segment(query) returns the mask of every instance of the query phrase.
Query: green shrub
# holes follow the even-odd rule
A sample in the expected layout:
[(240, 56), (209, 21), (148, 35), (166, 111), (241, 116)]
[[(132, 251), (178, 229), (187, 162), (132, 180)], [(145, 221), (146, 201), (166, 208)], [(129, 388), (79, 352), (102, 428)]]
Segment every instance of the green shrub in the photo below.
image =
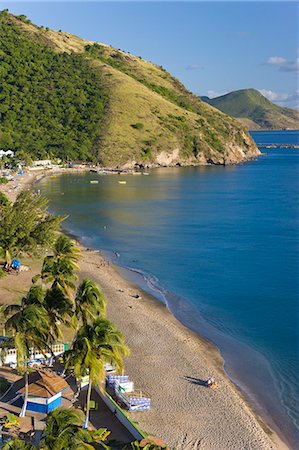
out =
[(142, 123), (138, 123), (140, 122), (133, 124), (131, 124), (132, 129), (133, 128), (136, 129), (140, 130), (138, 129), (142, 129), (144, 128), (144, 124)]
[[(89, 61), (80, 54), (57, 53), (50, 48), (32, 39), (6, 16), (2, 14), (0, 24), (1, 57), (0, 124), (0, 148), (5, 150), (9, 149), (15, 152), (22, 150), (34, 159), (41, 159), (57, 157), (63, 160), (80, 160), (91, 161), (93, 153), (97, 153), (96, 142), (99, 131), (99, 125), (104, 115), (104, 108), (107, 101), (98, 72), (90, 67)], [(27, 20), (24, 15), (19, 20)]]
[(0, 184), (7, 184), (9, 181), (6, 177), (0, 177)]

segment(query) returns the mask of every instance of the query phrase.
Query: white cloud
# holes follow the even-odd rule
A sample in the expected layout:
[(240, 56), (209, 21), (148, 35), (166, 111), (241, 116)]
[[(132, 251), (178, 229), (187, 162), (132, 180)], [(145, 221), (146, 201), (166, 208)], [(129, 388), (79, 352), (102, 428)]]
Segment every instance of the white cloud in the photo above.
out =
[(282, 65), (286, 63), (287, 61), (284, 57), (278, 56), (272, 56), (268, 58), (267, 63), (267, 64), (272, 65)]
[(271, 90), (263, 89), (259, 89), (259, 92), (271, 101), (281, 106), (289, 107), (290, 108), (299, 110), (299, 89), (297, 89), (293, 92), (289, 93), (276, 92)]
[(286, 58), (279, 56), (270, 56), (266, 62), (266, 64), (278, 67), (279, 71), (288, 72), (295, 72), (295, 73), (299, 72), (299, 58), (298, 58), (294, 60), (287, 60)]
[(298, 58), (294, 61), (292, 61), (288, 62), (280, 67), (279, 69), (280, 71), (291, 72), (299, 72), (299, 58)]
[(258, 89), (261, 94), (271, 101), (282, 101), (287, 99), (289, 95), (290, 94), (284, 93), (280, 93), (270, 90), (262, 89)]

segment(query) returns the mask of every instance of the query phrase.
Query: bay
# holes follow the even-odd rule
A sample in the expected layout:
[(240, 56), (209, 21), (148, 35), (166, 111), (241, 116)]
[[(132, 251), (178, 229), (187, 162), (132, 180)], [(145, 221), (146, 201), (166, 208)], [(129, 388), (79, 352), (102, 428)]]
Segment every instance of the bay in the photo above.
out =
[[(54, 180), (46, 179), (40, 183), (41, 192), (49, 198), (51, 209), (57, 213), (70, 214), (64, 225), (68, 231), (78, 236), (86, 246), (103, 250), (107, 257), (123, 267), (123, 274), (155, 295), (186, 325), (217, 344), (225, 360), (225, 369), (271, 426), (276, 429), (293, 448), (298, 446), (299, 412), (295, 398), (299, 398), (298, 313), (298, 149), (261, 149), (263, 153), (257, 160), (237, 166), (220, 166), (154, 169), (149, 176), (102, 176), (92, 173), (79, 175), (65, 174)], [(298, 143), (298, 131), (254, 132), (253, 136), (257, 143)], [(90, 180), (98, 180), (99, 184), (91, 184)], [(121, 179), (127, 184), (118, 184)]]

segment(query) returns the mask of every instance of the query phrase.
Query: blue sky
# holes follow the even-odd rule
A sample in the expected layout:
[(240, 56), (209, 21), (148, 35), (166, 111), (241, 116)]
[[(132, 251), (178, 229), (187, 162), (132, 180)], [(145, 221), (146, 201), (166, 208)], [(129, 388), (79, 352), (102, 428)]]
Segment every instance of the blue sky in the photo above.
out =
[(106, 43), (139, 56), (163, 66), (183, 82), (190, 90), (199, 95), (216, 96), (233, 90), (251, 87), (261, 90), (267, 97), (278, 104), (298, 108), (298, 3), (293, 1), (255, 2), (236, 1), (176, 2), (167, 1), (159, 2), (119, 2), (55, 1), (49, 2), (41, 1), (27, 2), (23, 0), (19, 2), (7, 1), (1, 2), (1, 9), (7, 8), (15, 14), (25, 14), (36, 24), (64, 30), (92, 40)]

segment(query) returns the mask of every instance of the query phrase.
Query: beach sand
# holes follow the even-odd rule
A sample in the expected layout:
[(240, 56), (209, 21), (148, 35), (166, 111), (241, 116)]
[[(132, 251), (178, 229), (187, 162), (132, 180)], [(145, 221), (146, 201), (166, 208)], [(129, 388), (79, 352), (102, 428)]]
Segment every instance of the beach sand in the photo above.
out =
[[(177, 450), (223, 450), (236, 449), (240, 450), (287, 449), (275, 433), (271, 432), (250, 408), (234, 385), (225, 374), (222, 368), (223, 362), (218, 350), (211, 344), (200, 338), (175, 319), (165, 306), (149, 295), (129, 283), (122, 278), (115, 267), (101, 265), (102, 257), (97, 251), (83, 249), (80, 277), (91, 277), (100, 284), (108, 300), (108, 316), (122, 331), (131, 350), (131, 356), (125, 360), (125, 373), (129, 375), (135, 386), (151, 398), (151, 411), (129, 413), (130, 417), (137, 422), (139, 427), (149, 433), (160, 437)], [(211, 374), (215, 377), (219, 386), (218, 390), (209, 389), (201, 384)], [(137, 294), (141, 298), (133, 298)]]
[[(254, 412), (234, 385), (224, 373), (222, 358), (215, 347), (186, 328), (158, 301), (122, 278), (117, 269), (110, 265), (103, 265), (103, 258), (98, 251), (82, 248), (80, 279), (91, 276), (101, 287), (108, 301), (108, 318), (114, 322), (123, 333), (131, 350), (131, 356), (125, 359), (125, 372), (134, 383), (136, 389), (140, 389), (151, 398), (151, 410), (132, 413), (128, 413), (143, 431), (163, 438), (174, 450), (263, 450), (277, 449), (281, 450), (289, 448), (263, 422)], [(30, 286), (31, 278), (39, 270), (37, 261), (32, 262), (30, 272), (22, 272), (18, 277), (10, 275), (0, 280), (0, 293), (1, 303), (10, 303), (20, 297)], [(209, 375), (213, 375), (220, 387), (216, 390), (209, 389), (201, 384)], [(26, 188), (33, 183), (37, 174), (22, 177), (22, 188)], [(15, 199), (15, 190), (6, 185), (1, 187), (5, 187), (11, 199)]]

